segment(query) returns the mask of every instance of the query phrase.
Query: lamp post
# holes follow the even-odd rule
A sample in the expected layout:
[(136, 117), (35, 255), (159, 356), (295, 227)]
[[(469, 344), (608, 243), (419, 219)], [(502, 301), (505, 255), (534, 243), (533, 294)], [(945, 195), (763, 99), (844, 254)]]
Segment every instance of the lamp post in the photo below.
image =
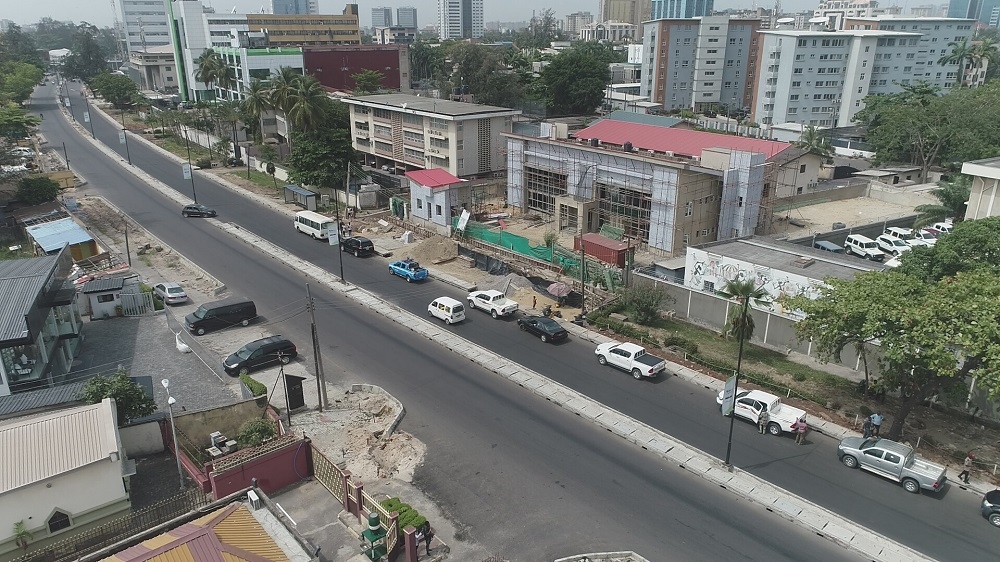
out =
[(188, 168), (190, 172), (190, 176), (191, 182), (193, 199), (195, 204), (198, 204), (196, 191), (195, 186), (193, 168), (191, 162), (191, 156), (189, 140), (188, 135), (189, 129), (185, 127), (185, 141), (187, 153), (187, 158)]
[(124, 144), (126, 151), (127, 160), (130, 165), (132, 164), (129, 151), (127, 139), (127, 131), (125, 123), (124, 108), (122, 108), (121, 111), (122, 129), (120, 138), (120, 142)]
[(168, 408), (171, 425), (172, 434), (179, 481), (179, 489), (184, 490), (184, 476), (181, 464), (180, 457), (179, 444), (177, 440), (176, 427), (172, 408), (176, 401), (169, 393), (169, 380), (165, 378), (160, 381), (162, 385), (168, 393)]
[[(750, 299), (745, 296), (741, 313), (741, 324), (739, 342), (738, 359), (735, 374), (734, 394), (739, 389), (738, 384), (741, 371), (741, 366), (744, 347), (746, 327), (746, 321)], [(735, 417), (735, 413), (730, 414), (730, 423), (726, 454), (725, 463), (726, 467), (731, 467), (730, 461), (731, 455), (732, 440)]]

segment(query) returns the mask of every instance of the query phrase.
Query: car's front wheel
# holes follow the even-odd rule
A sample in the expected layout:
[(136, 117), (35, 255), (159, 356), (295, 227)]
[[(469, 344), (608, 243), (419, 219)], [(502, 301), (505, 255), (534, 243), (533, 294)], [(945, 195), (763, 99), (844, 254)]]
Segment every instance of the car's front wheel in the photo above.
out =
[(547, 335), (543, 334), (541, 334), (540, 337), (541, 342), (546, 343), (548, 342), (548, 338)]
[(853, 469), (858, 466), (858, 462), (856, 458), (850, 455), (845, 455), (840, 461), (847, 467)]
[(188, 218), (190, 217), (189, 213), (185, 212), (183, 212), (182, 215), (184, 218)]
[(355, 250), (354, 253), (354, 255), (356, 258), (359, 257), (359, 252), (360, 254), (359, 250)]
[(601, 365), (605, 365), (607, 364), (607, 360), (605, 356), (601, 355), (598, 356), (598, 361)]
[(206, 332), (206, 331), (203, 327), (199, 327), (196, 331), (196, 334), (200, 336), (200, 335), (204, 335)]
[(410, 277), (406, 277), (406, 281), (407, 283), (411, 283), (412, 282), (412, 278)]
[(526, 331), (526, 327), (524, 324), (520, 324), (519, 322), (519, 329), (522, 331)]
[(920, 492), (920, 488), (919, 483), (915, 480), (911, 478), (907, 478), (902, 481), (904, 489), (908, 492), (916, 494)]
[(246, 367), (242, 367), (241, 369), (240, 367), (239, 374), (241, 376), (248, 375), (249, 371), (250, 370)]
[(988, 519), (991, 524), (997, 527), (1000, 527), (1000, 513), (991, 513)]

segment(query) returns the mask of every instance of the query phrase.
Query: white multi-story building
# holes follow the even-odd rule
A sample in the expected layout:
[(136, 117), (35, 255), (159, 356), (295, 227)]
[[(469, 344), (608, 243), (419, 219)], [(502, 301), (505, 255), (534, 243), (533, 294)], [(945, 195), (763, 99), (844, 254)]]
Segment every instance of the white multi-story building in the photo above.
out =
[(594, 16), (589, 12), (575, 12), (565, 16), (564, 32), (571, 38), (579, 38), (581, 28), (594, 22)]
[(368, 165), (392, 169), (399, 173), (423, 169), (441, 168), (460, 178), (487, 176), (506, 169), (507, 160), (503, 152), (505, 142), (501, 134), (510, 131), (513, 116), (521, 114), (519, 110), (403, 94), (383, 94), (343, 99), (350, 106), (352, 145), (355, 150), (365, 154)]
[(484, 0), (438, 0), (437, 4), (438, 26), (438, 35), (440, 40), (471, 38), (482, 38), (484, 31), (484, 19), (483, 10)]
[(649, 97), (651, 101), (662, 104), (665, 109), (686, 109), (698, 112), (720, 108), (724, 105), (732, 109), (749, 108), (752, 99), (753, 83), (753, 61), (756, 57), (759, 37), (759, 19), (731, 19), (725, 15), (685, 19), (664, 19), (646, 22), (643, 37), (641, 84), (640, 95)]
[(418, 32), (415, 27), (407, 27), (398, 26), (394, 27), (377, 27), (372, 29), (372, 37), (373, 43), (379, 45), (402, 44), (411, 44), (415, 43)]
[(418, 28), (417, 11), (416, 7), (406, 6), (397, 8), (396, 15), (397, 13), (396, 25), (400, 27)]
[(953, 20), (914, 27), (908, 23), (912, 19), (900, 20), (898, 24), (887, 24), (884, 18), (872, 18), (883, 29), (847, 29), (840, 31), (812, 30), (770, 30), (761, 32), (761, 47), (757, 56), (752, 115), (754, 120), (765, 125), (790, 122), (823, 127), (849, 126), (857, 112), (863, 109), (865, 96), (900, 92), (902, 85), (924, 81), (945, 89), (951, 88), (959, 78), (959, 69), (954, 65), (941, 66), (936, 62), (947, 50), (947, 43), (970, 36), (972, 22), (968, 20)]
[(582, 26), (579, 31), (579, 38), (584, 41), (606, 41), (617, 43), (636, 40), (638, 33), (638, 27), (630, 23), (619, 21), (604, 21), (606, 22), (592, 23)]
[(845, 29), (844, 24), (845, 19), (863, 17), (873, 17), (885, 15), (897, 15), (902, 13), (902, 8), (898, 6), (880, 7), (876, 0), (823, 0), (813, 12), (814, 17), (824, 17), (827, 21), (827, 26), (833, 29)]
[(142, 52), (154, 47), (159, 47), (171, 44), (166, 0), (118, 0), (121, 8), (122, 22), (124, 29), (127, 52)]
[(174, 38), (175, 61), (178, 67), (178, 88), (186, 100), (212, 99), (209, 86), (195, 79), (198, 69), (196, 61), (206, 50), (232, 46), (241, 33), (246, 35), (249, 31), (249, 25), (246, 14), (220, 14), (211, 12), (198, 0), (176, 0), (169, 3), (170, 17), (177, 23), (178, 33)]

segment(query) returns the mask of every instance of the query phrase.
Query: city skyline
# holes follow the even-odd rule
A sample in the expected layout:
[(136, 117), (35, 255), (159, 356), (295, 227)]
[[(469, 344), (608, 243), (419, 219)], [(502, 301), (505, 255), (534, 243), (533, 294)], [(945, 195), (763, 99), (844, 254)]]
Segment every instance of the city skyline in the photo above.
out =
[[(22, 2), (6, 6), (2, 17), (13, 21), (21, 26), (37, 23), (43, 17), (78, 23), (85, 21), (101, 27), (109, 27), (114, 23), (110, 0), (102, 1), (97, 9), (93, 4), (80, 2), (76, 0), (38, 0), (30, 3)], [(538, 13), (550, 7), (560, 21), (570, 13), (588, 11), (596, 15), (599, 7), (599, 0), (549, 0), (543, 4), (519, 0), (510, 1), (484, 0), (484, 21), (489, 22), (499, 21), (506, 22), (528, 21), (532, 15), (529, 9)], [(393, 1), (377, 0), (372, 2), (358, 2), (362, 27), (371, 26), (371, 8), (384, 5), (394, 9), (404, 6), (411, 6), (417, 9), (422, 27), (436, 22), (437, 0), (403, 0)], [(218, 13), (230, 12), (235, 8), (238, 13), (258, 13), (262, 7), (270, 11), (270, 0), (203, 0), (204, 4), (214, 7)], [(818, 0), (786, 0), (781, 4), (787, 13), (816, 8)], [(351, 0), (319, 0), (320, 13), (339, 14)], [(742, 7), (749, 9), (752, 3), (744, 0), (717, 0), (715, 8), (719, 10)], [(759, 7), (772, 7), (758, 1)], [(121, 19), (119, 6), (118, 18)]]

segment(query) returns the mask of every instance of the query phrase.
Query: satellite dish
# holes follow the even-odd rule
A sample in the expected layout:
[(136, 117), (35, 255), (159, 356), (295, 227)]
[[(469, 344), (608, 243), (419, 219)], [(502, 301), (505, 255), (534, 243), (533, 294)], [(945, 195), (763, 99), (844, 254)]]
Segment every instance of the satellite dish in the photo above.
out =
[(818, 16), (812, 18), (808, 20), (808, 23), (813, 24), (824, 24), (828, 21), (826, 17), (822, 16)]
[(789, 24), (794, 23), (795, 19), (796, 18), (788, 17), (783, 17), (785, 18), (780, 18), (775, 22), (780, 25), (787, 24)]

